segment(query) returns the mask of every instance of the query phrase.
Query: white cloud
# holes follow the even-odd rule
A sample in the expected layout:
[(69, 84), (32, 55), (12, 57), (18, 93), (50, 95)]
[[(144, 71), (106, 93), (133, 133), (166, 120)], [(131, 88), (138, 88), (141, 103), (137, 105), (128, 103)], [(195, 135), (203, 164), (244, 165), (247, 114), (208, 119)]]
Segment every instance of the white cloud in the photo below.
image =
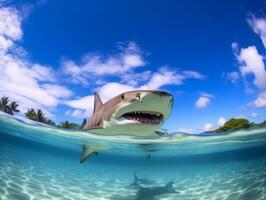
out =
[(93, 106), (94, 96), (92, 95), (88, 96), (85, 96), (81, 98), (74, 100), (73, 100), (66, 102), (66, 104), (74, 108), (78, 109), (91, 110), (91, 111), (93, 110)]
[(47, 66), (43, 66), (38, 64), (32, 64), (28, 63), (30, 66), (31, 64), (31, 69), (30, 69), (32, 76), (40, 81), (44, 81), (55, 82), (56, 80), (53, 70), (53, 69)]
[[(139, 72), (137, 73), (133, 71), (137, 68), (146, 66), (146, 61), (144, 60), (143, 53), (137, 45), (136, 43), (132, 42), (127, 43), (121, 43), (118, 45), (119, 53), (114, 54), (106, 56), (98, 54), (87, 53), (82, 59), (81, 63), (79, 64), (71, 60), (64, 60), (62, 68), (65, 74), (71, 76), (71, 81), (74, 83), (81, 83), (87, 85), (90, 83), (94, 84), (94, 79), (101, 77), (111, 76), (119, 78), (121, 82), (124, 82), (128, 85), (134, 86), (136, 87), (141, 85), (141, 82), (144, 89), (154, 89), (159, 88), (164, 85), (171, 84), (177, 85), (181, 84), (183, 80), (188, 78), (201, 79), (206, 78), (198, 72), (194, 71), (183, 71), (178, 73), (170, 70), (165, 67), (161, 67), (157, 72), (145, 71)], [(150, 80), (148, 84), (143, 85), (149, 78)]]
[(201, 80), (205, 79), (205, 76), (204, 76), (198, 72), (189, 70), (185, 70), (187, 71), (183, 71), (182, 74), (187, 78), (201, 79)]
[(13, 44), (14, 43), (10, 40), (1, 35), (0, 36), (0, 51), (5, 51), (9, 49), (10, 49)]
[(72, 114), (73, 117), (86, 118), (86, 116), (87, 118), (86, 113), (84, 110), (76, 109), (72, 112), (71, 116)]
[(227, 79), (231, 81), (232, 83), (236, 83), (240, 80), (240, 76), (238, 72), (236, 71), (231, 72), (227, 73)]
[(148, 83), (140, 87), (140, 89), (150, 89), (152, 90), (157, 89), (165, 85), (171, 84), (172, 85), (178, 85), (182, 84), (183, 80), (187, 78), (187, 77), (181, 74), (179, 74), (173, 71), (171, 71), (165, 68), (161, 68), (159, 72), (154, 73)]
[(53, 70), (49, 67), (41, 65), (36, 63), (32, 63), (25, 58), (21, 57), (24, 53), (21, 53), (23, 48), (19, 47), (15, 42), (21, 39), (22, 35), (21, 25), (22, 21), (22, 14), (14, 8), (6, 8), (0, 7), (0, 77), (1, 75), (0, 84), (0, 95), (5, 95), (17, 101), (20, 105), (20, 110), (24, 112), (29, 107), (45, 109), (46, 114), (51, 115), (50, 110), (57, 106), (63, 100), (71, 95), (71, 91), (57, 84), (56, 81)]
[(265, 92), (261, 92), (258, 96), (257, 99), (252, 103), (256, 106), (254, 107), (266, 107), (266, 90)]
[(112, 82), (104, 85), (98, 89), (98, 92), (103, 102), (105, 102), (110, 99), (121, 93), (132, 90), (134, 90), (139, 89), (125, 84), (115, 83), (117, 82)]
[[(236, 53), (235, 54), (237, 58), (241, 65), (240, 67), (240, 71), (241, 75), (245, 78), (246, 76), (250, 74), (254, 76), (254, 80), (253, 83), (256, 87), (260, 89), (257, 99), (256, 98), (252, 104), (256, 107), (266, 107), (266, 72), (264, 60), (263, 56), (259, 54), (257, 48), (254, 46), (248, 46), (250, 47), (241, 49), (240, 53)], [(252, 28), (255, 33), (260, 37), (263, 43), (265, 48), (266, 48), (266, 19), (264, 18), (257, 18), (253, 15), (247, 19), (247, 21)], [(237, 52), (236, 49), (239, 49), (233, 47), (233, 52)], [(245, 85), (247, 86), (249, 82), (245, 81)], [(247, 92), (248, 91), (252, 90), (249, 88), (247, 88)]]
[(64, 73), (72, 77), (72, 81), (75, 83), (81, 83), (86, 85), (89, 83), (88, 80), (92, 80), (92, 76), (117, 76), (123, 74), (129, 73), (134, 69), (145, 65), (145, 62), (143, 58), (142, 53), (138, 46), (134, 42), (130, 42), (125, 45), (120, 44), (119, 48), (120, 52), (112, 55), (106, 56), (98, 54), (87, 53), (82, 59), (81, 63), (77, 64), (71, 60), (67, 60), (63, 61), (63, 69)]
[(218, 120), (217, 125), (218, 123), (218, 127), (221, 127), (225, 124), (226, 120), (222, 115)]
[(240, 68), (241, 75), (245, 78), (248, 74), (250, 74), (254, 75), (254, 85), (261, 89), (266, 89), (266, 73), (265, 66), (263, 62), (263, 56), (261, 56), (258, 52), (256, 47), (254, 46), (250, 46), (247, 48), (242, 48), (237, 58), (241, 65)]
[(237, 53), (239, 50), (239, 46), (237, 42), (233, 42), (231, 45), (231, 47), (234, 53)]
[(252, 89), (249, 87), (249, 83), (246, 79), (246, 78), (249, 74), (253, 76), (253, 82), (254, 86), (258, 88), (260, 91), (257, 98), (252, 104), (256, 107), (266, 107), (266, 72), (265, 65), (263, 61), (263, 56), (259, 54), (256, 47), (254, 46), (248, 46), (250, 47), (240, 49), (240, 52), (235, 53), (235, 55), (238, 60), (240, 65), (239, 70), (242, 77), (243, 77), (246, 89), (246, 92), (250, 93), (254, 93)]
[(70, 115), (72, 113), (71, 110), (67, 110), (65, 113), (66, 116)]
[(211, 98), (215, 97), (211, 94), (206, 92), (201, 92), (200, 95), (206, 97)]
[(210, 102), (210, 97), (202, 96), (200, 96), (195, 103), (195, 106), (198, 108), (203, 108), (207, 107), (207, 106)]
[(247, 20), (249, 24), (252, 28), (255, 33), (259, 35), (263, 43), (265, 48), (266, 48), (266, 19), (262, 18), (257, 18), (254, 16), (250, 16), (252, 17), (247, 19), (249, 20)]
[(18, 40), (21, 39), (22, 35), (21, 24), (22, 18), (21, 16), (16, 9), (9, 7), (3, 7), (1, 8), (0, 9), (0, 35), (7, 38), (14, 40)]
[(144, 63), (140, 55), (134, 54), (136, 55), (124, 55), (123, 60), (124, 65), (130, 68), (130, 67), (134, 67), (143, 66), (144, 64)]
[(28, 99), (31, 102), (35, 102), (35, 104), (31, 103), (31, 104), (36, 106), (38, 105), (46, 107), (55, 107), (60, 103), (60, 99), (63, 99), (71, 95), (71, 91), (50, 81), (50, 77), (48, 75), (46, 78), (40, 74), (40, 71), (36, 70), (33, 65), (22, 60), (16, 58), (9, 54), (3, 55), (3, 53), (0, 57), (0, 77), (1, 75), (0, 83), (0, 93), (3, 95), (8, 95), (25, 106)]
[(204, 131), (211, 131), (213, 127), (214, 126), (210, 123), (208, 123), (204, 125)]
[(43, 84), (42, 87), (48, 94), (60, 99), (61, 98), (65, 98), (69, 97), (72, 93), (72, 92), (64, 87), (60, 86), (61, 85), (47, 84)]
[(251, 117), (254, 118), (256, 118), (258, 115), (258, 113), (254, 112), (252, 114), (251, 112)]
[(140, 89), (158, 89), (166, 85), (179, 85), (183, 84), (183, 81), (190, 78), (193, 79), (199, 79), (201, 80), (205, 78), (203, 75), (195, 71), (181, 71), (179, 72), (168, 69), (170, 68), (165, 67), (161, 67), (157, 72), (145, 71), (144, 71), (140, 73), (131, 73), (123, 75), (123, 77), (122, 82), (133, 87), (136, 87)]
[(226, 120), (222, 115), (217, 121), (217, 125), (213, 125), (212, 123), (207, 123), (203, 126), (203, 130), (205, 131), (209, 131), (214, 130), (218, 128), (223, 126), (226, 121)]
[(150, 80), (153, 74), (152, 71), (142, 71), (144, 72), (134, 73), (135, 74), (129, 73), (123, 74), (123, 76), (121, 78), (121, 82), (132, 86), (136, 86), (135, 87), (141, 84), (141, 83), (145, 83), (149, 80)]

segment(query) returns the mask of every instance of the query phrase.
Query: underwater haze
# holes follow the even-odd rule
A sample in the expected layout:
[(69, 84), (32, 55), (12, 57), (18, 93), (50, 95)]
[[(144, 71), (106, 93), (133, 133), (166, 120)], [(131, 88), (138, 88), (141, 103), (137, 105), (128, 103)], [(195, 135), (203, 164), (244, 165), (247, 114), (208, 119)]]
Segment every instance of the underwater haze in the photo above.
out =
[[(197, 199), (230, 200), (239, 199), (243, 200), (260, 199), (266, 199), (266, 128), (255, 129), (224, 134), (212, 134), (203, 136), (180, 134), (169, 136), (164, 136), (158, 139), (148, 138), (140, 138), (121, 135), (113, 136), (104, 136), (81, 131), (69, 131), (32, 123), (6, 115), (0, 114), (0, 200), (35, 200), (39, 199), (64, 200), (102, 200), (106, 199), (115, 200), (125, 200), (129, 199), (136, 200), (162, 199), (167, 200), (185, 199), (192, 200)], [(82, 164), (78, 163), (83, 144), (90, 144), (107, 146), (106, 150), (90, 157)]]

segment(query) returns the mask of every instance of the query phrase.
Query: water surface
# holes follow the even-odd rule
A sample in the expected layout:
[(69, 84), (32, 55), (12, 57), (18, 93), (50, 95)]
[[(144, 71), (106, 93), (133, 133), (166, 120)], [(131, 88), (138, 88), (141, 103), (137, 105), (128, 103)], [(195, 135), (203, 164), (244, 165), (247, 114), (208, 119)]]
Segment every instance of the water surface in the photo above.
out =
[[(0, 119), (0, 199), (63, 199), (85, 199), (102, 199), (123, 200), (174, 199), (224, 199), (228, 200), (241, 199), (266, 199), (266, 129), (264, 128), (241, 131), (225, 134), (213, 134), (205, 136), (179, 134), (160, 138), (141, 138), (123, 135), (107, 136), (79, 131), (71, 131), (63, 130), (20, 119), (16, 119), (10, 116), (1, 114)], [(92, 156), (82, 164), (78, 163), (83, 144), (96, 145), (102, 145), (109, 148), (96, 156)], [(172, 181), (175, 192), (162, 192), (156, 195), (141, 192), (141, 190), (150, 191), (158, 187), (162, 187)], [(134, 185), (134, 172), (141, 178), (146, 180), (139, 181), (138, 185)]]

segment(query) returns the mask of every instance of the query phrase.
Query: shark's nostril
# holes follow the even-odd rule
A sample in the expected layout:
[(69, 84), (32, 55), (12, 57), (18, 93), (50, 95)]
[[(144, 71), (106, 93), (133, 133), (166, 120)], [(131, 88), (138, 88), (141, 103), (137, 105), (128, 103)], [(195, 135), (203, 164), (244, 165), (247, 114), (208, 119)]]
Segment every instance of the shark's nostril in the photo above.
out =
[(140, 101), (141, 103), (142, 101), (140, 94), (139, 95), (139, 92), (136, 96), (136, 100)]
[(139, 92), (136, 96), (137, 99), (141, 99)]

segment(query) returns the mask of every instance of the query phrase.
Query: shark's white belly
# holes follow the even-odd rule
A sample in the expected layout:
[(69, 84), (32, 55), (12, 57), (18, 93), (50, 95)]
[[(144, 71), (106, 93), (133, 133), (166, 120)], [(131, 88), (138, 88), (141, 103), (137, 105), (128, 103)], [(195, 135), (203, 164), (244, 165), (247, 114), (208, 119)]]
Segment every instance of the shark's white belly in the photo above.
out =
[(139, 125), (139, 127), (135, 125), (131, 124), (126, 124), (122, 125), (118, 123), (117, 124), (117, 121), (110, 120), (112, 121), (104, 121), (103, 123), (103, 127), (105, 128), (98, 129), (94, 129), (90, 131), (94, 132), (109, 135), (109, 134), (111, 135), (120, 134), (125, 135), (144, 136), (160, 136), (156, 133), (154, 132), (158, 129), (152, 129), (147, 125)]

